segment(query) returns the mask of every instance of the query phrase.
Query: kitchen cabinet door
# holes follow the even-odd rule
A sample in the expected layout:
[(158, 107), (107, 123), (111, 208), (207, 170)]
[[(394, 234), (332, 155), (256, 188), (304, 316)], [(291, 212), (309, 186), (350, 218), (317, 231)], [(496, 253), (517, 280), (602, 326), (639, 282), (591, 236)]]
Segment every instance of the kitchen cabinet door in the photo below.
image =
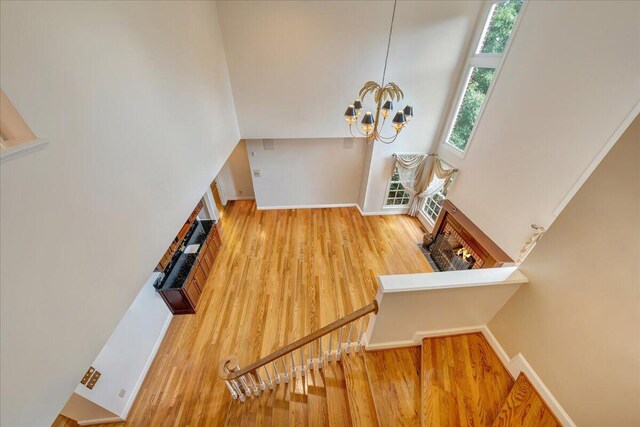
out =
[(187, 295), (193, 306), (194, 311), (200, 298), (200, 291), (197, 285), (195, 277), (194, 277), (185, 285), (184, 289)]

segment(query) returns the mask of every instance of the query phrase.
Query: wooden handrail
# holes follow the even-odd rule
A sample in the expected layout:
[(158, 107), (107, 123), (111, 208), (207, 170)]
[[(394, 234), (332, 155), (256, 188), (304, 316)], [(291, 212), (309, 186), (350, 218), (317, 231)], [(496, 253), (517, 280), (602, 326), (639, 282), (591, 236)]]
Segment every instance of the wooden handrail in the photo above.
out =
[[(260, 368), (328, 334), (370, 313), (378, 313), (378, 304), (375, 299), (373, 302), (333, 322), (310, 334), (292, 343), (287, 345), (249, 365), (238, 370), (233, 370), (237, 366), (237, 359), (235, 355), (228, 358), (220, 363), (219, 370), (219, 378), (230, 381), (239, 378)], [(227, 366), (230, 364), (234, 366)]]

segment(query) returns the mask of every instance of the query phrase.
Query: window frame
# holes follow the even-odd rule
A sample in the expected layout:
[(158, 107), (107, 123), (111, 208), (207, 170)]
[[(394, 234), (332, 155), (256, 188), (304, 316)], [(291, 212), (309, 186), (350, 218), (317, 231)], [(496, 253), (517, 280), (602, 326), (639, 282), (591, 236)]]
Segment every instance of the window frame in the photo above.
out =
[[(387, 204), (389, 197), (390, 188), (393, 183), (395, 183), (393, 180), (393, 176), (396, 174), (397, 166), (394, 162), (394, 165), (388, 180), (387, 182), (384, 201), (383, 205), (383, 209), (404, 209), (408, 208), (408, 207), (411, 202), (412, 198), (409, 194), (408, 203), (399, 205), (392, 204), (392, 205)], [(408, 195), (406, 191), (403, 186), (403, 191)], [(402, 185), (398, 180), (398, 184)]]
[[(467, 50), (467, 59), (463, 68), (454, 97), (452, 101), (439, 144), (442, 148), (462, 159), (465, 158), (477, 130), (477, 126), (481, 119), (492, 94), (495, 84), (499, 77), (502, 66), (509, 52), (510, 48), (528, 4), (528, 0), (523, 0), (521, 8), (503, 52), (499, 54), (495, 53), (480, 53), (481, 43), (489, 29), (490, 17), (497, 4), (504, 0), (489, 0), (482, 14), (482, 25), (478, 25), (471, 44)], [(448, 143), (450, 137), (470, 79), (474, 68), (494, 68), (495, 72), (486, 94), (484, 101), (478, 112), (477, 118), (463, 151)]]

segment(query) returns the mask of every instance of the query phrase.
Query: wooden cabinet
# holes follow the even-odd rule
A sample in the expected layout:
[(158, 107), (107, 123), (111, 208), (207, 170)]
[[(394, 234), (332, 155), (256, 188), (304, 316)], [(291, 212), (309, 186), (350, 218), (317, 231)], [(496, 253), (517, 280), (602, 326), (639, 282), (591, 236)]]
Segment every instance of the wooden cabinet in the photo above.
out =
[[(201, 241), (196, 260), (189, 261), (191, 266), (188, 275), (183, 283), (171, 283), (164, 287), (160, 287), (158, 290), (174, 315), (183, 314), (191, 314), (195, 313), (197, 305), (203, 292), (214, 261), (219, 251), (219, 237), (220, 235), (217, 224), (213, 224), (204, 239), (201, 237), (196, 241)], [(187, 267), (179, 266), (173, 268), (189, 268), (187, 263)], [(191, 243), (195, 237), (190, 237)], [(205, 231), (200, 231), (202, 236)], [(182, 254), (183, 257), (188, 255)], [(202, 227), (201, 223), (198, 227)]]
[(202, 201), (201, 203), (200, 201), (180, 230), (159, 262), (155, 270), (163, 271), (167, 268), (176, 252), (192, 226), (203, 207)]

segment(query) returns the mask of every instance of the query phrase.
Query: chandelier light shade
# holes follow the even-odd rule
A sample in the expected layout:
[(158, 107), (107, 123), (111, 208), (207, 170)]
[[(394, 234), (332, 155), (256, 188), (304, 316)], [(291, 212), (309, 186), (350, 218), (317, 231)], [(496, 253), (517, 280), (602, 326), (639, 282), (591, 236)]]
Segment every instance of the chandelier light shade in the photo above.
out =
[[(345, 118), (348, 124), (351, 135), (356, 137), (353, 131), (354, 126), (359, 134), (366, 137), (368, 142), (379, 141), (388, 144), (394, 142), (402, 129), (406, 126), (413, 116), (413, 107), (408, 105), (395, 113), (391, 126), (396, 133), (389, 136), (383, 136), (382, 131), (387, 118), (393, 113), (394, 105), (393, 101), (400, 101), (404, 96), (403, 92), (397, 84), (390, 82), (385, 84), (386, 71), (397, 2), (395, 0), (392, 15), (384, 67), (381, 84), (374, 81), (369, 81), (364, 84), (359, 93), (360, 98), (356, 99), (353, 104), (349, 105), (345, 113)], [(376, 105), (375, 112), (375, 118), (371, 111), (366, 111), (359, 126), (357, 121), (363, 108), (362, 101), (370, 92), (373, 96)], [(379, 120), (382, 115), (382, 121)]]

